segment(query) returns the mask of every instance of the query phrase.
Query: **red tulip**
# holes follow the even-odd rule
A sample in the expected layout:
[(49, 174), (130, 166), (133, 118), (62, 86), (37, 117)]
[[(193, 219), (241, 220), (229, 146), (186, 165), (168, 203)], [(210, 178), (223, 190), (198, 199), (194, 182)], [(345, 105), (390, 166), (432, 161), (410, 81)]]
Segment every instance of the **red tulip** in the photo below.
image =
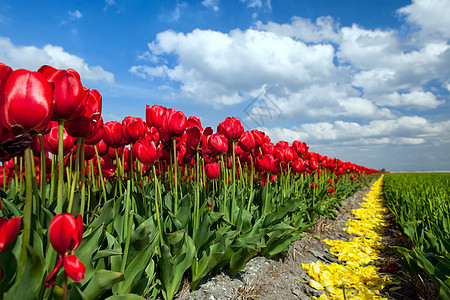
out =
[(126, 116), (122, 122), (122, 129), (123, 135), (125, 138), (128, 144), (133, 143), (134, 143), (139, 139), (144, 136), (145, 131), (145, 127), (144, 123), (142, 119), (138, 117), (136, 117)]
[(274, 154), (275, 150), (275, 145), (274, 147), (273, 143), (264, 143), (261, 148), (263, 154)]
[(4, 89), (5, 94), (4, 103), (1, 114), (4, 118), (5, 125), (12, 127), (18, 127), (25, 131), (29, 131), (33, 130), (41, 132), (47, 127), (54, 109), (53, 92), (52, 85), (47, 81), (43, 75), (37, 72), (33, 72), (26, 70), (19, 69), (10, 73), (6, 82)]
[(269, 154), (265, 154), (262, 159), (259, 160), (258, 163), (262, 171), (273, 173), (277, 171), (277, 162), (273, 156), (274, 155)]
[(147, 124), (145, 127), (145, 135), (151, 136), (152, 140), (156, 143), (158, 143), (160, 139), (160, 134), (159, 130), (155, 127), (149, 127)]
[(151, 136), (144, 136), (144, 137), (138, 140), (133, 146), (133, 156), (134, 156), (142, 163), (146, 165), (151, 165), (158, 160), (159, 157), (157, 148), (155, 143), (152, 139)]
[(228, 150), (228, 140), (223, 134), (217, 133), (214, 134), (210, 135), (208, 139), (208, 145), (211, 150), (218, 154), (223, 154), (227, 152)]
[(123, 137), (122, 130), (122, 124), (116, 121), (111, 121), (106, 123), (105, 123), (103, 127), (103, 139), (106, 144), (111, 147), (116, 148), (122, 146), (122, 141)]
[(108, 153), (109, 149), (109, 146), (102, 140), (100, 140), (96, 145), (98, 153), (99, 156), (103, 156)]
[(95, 136), (100, 127), (101, 116), (102, 106), (102, 97), (97, 90), (89, 90), (85, 89), (86, 101), (80, 116), (70, 121), (65, 122), (64, 126), (69, 134), (74, 137), (80, 137), (86, 139), (91, 138)]
[(19, 217), (16, 217), (9, 220), (5, 218), (0, 218), (0, 252), (1, 252), (8, 247), (15, 238), (20, 230), (20, 226), (21, 222)]
[(202, 127), (200, 119), (194, 116), (190, 116), (187, 121), (187, 125), (186, 128), (197, 127), (198, 127), (200, 131), (203, 131), (203, 127)]
[(60, 254), (65, 254), (66, 252), (73, 251), (78, 248), (82, 240), (83, 228), (82, 218), (80, 214), (78, 214), (77, 219), (72, 215), (68, 213), (56, 215), (51, 222), (49, 228), (49, 235), (50, 241), (54, 249)]
[(228, 140), (233, 141), (237, 141), (243, 133), (244, 129), (239, 120), (234, 117), (227, 117), (223, 122), (219, 124), (217, 128), (217, 132), (220, 133), (224, 134), (227, 138)]
[(162, 127), (162, 123), (163, 117), (167, 108), (164, 107), (159, 105), (153, 105), (151, 108), (148, 104), (146, 107), (146, 123), (151, 127), (161, 128)]
[(255, 140), (255, 147), (260, 147), (263, 143), (265, 134), (262, 132), (256, 129), (254, 129), (251, 131)]
[(186, 130), (186, 149), (189, 154), (194, 154), (197, 150), (201, 137), (201, 133), (199, 127), (195, 126), (191, 127)]
[(4, 105), (5, 97), (5, 92), (4, 90), (7, 79), (12, 72), (12, 68), (2, 63), (0, 63), (0, 116), (3, 110), (2, 107)]
[(60, 254), (56, 265), (52, 272), (47, 277), (45, 283), (45, 288), (49, 288), (54, 285), (59, 269), (64, 266), (64, 270), (69, 277), (76, 281), (80, 281), (84, 279), (85, 267), (72, 252), (77, 249), (81, 242), (83, 233), (83, 224), (81, 215), (79, 213), (76, 220), (69, 212), (64, 214), (59, 214), (54, 217), (50, 224), (49, 233), (50, 242), (55, 250)]
[(205, 165), (205, 170), (206, 176), (210, 179), (217, 179), (220, 175), (220, 165), (216, 162), (212, 163), (209, 163)]
[(303, 156), (307, 154), (308, 152), (309, 147), (305, 143), (297, 140), (293, 142), (292, 146), (299, 155)]
[(311, 187), (312, 189), (316, 189), (318, 186), (319, 185), (315, 182), (313, 182), (312, 184), (311, 182)]
[(85, 140), (85, 144), (94, 145), (100, 142), (101, 139), (102, 141), (103, 135), (103, 119), (100, 117), (98, 121), (95, 123), (95, 127), (93, 130), (95, 133), (96, 131), (95, 135)]
[(74, 69), (58, 70), (52, 67), (44, 65), (37, 71), (43, 74), (48, 81), (54, 84), (54, 94), (55, 108), (52, 116), (52, 120), (71, 120), (76, 118), (81, 114), (84, 105), (83, 101), (86, 101), (85, 92), (81, 82), (79, 74)]
[[(58, 122), (54, 121), (51, 121), (52, 125), (52, 127), (49, 133), (48, 134), (43, 136), (44, 145), (47, 151), (48, 151), (53, 154), (58, 154)], [(64, 128), (63, 133), (63, 151), (64, 155), (65, 155), (71, 151), (75, 143), (76, 139), (73, 137), (67, 134), (67, 132)]]
[(171, 137), (180, 137), (186, 129), (187, 121), (186, 117), (183, 112), (174, 110), (175, 109), (168, 109), (165, 113), (163, 117), (162, 126), (163, 130)]
[(238, 143), (242, 150), (249, 152), (250, 151), (255, 147), (255, 139), (253, 133), (249, 131), (247, 131), (243, 133), (239, 139)]

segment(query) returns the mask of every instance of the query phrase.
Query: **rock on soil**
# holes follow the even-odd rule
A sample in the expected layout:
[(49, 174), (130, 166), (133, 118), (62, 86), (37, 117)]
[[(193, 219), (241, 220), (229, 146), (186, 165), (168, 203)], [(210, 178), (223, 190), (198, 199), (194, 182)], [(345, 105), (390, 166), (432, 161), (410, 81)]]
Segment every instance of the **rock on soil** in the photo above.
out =
[[(308, 284), (309, 277), (300, 264), (321, 261), (325, 263), (340, 262), (337, 258), (329, 252), (329, 246), (323, 242), (323, 239), (339, 239), (346, 240), (352, 237), (343, 230), (346, 225), (347, 219), (352, 218), (352, 209), (359, 208), (364, 197), (371, 188), (366, 187), (344, 202), (335, 219), (320, 218), (317, 223), (305, 237), (291, 244), (288, 251), (272, 259), (257, 256), (250, 260), (244, 269), (232, 280), (230, 270), (224, 269), (217, 276), (204, 279), (199, 285), (195, 291), (189, 291), (189, 284), (186, 279), (183, 287), (175, 298), (181, 300), (189, 300), (196, 299), (200, 300), (251, 299), (281, 300), (288, 299), (311, 299), (311, 296), (320, 296), (323, 291), (314, 290)], [(401, 287), (392, 294), (385, 291), (382, 296), (391, 299), (434, 299), (420, 297), (413, 287), (415, 283), (400, 268), (396, 275), (400, 275), (402, 283)], [(387, 231), (390, 235), (397, 234), (396, 238), (388, 240), (394, 244), (398, 239), (402, 240), (401, 244), (405, 243), (404, 239), (392, 223)], [(399, 265), (394, 251), (387, 251), (388, 258), (383, 261), (387, 263)]]

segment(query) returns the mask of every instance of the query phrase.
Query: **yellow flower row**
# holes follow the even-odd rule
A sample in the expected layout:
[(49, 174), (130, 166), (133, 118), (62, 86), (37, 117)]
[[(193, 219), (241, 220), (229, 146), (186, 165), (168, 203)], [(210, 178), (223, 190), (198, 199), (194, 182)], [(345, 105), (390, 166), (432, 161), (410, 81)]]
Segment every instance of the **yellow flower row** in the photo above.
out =
[(340, 240), (324, 240), (327, 244), (331, 246), (330, 251), (345, 263), (341, 264), (334, 263), (327, 265), (319, 261), (315, 263), (302, 264), (302, 266), (307, 272), (310, 278), (309, 285), (315, 289), (324, 290), (329, 294), (323, 294), (318, 298), (313, 296), (313, 299), (386, 299), (379, 296), (380, 291), (391, 281), (389, 277), (380, 277), (377, 273), (378, 268), (370, 263), (378, 259), (381, 246), (381, 238), (380, 231), (385, 225), (383, 219), (383, 215), (387, 213), (387, 209), (383, 206), (382, 191), (382, 176), (372, 187), (370, 192), (366, 195), (365, 200), (361, 205), (363, 208), (352, 210), (355, 219), (349, 219), (347, 222), (346, 232), (357, 236), (347, 242)]

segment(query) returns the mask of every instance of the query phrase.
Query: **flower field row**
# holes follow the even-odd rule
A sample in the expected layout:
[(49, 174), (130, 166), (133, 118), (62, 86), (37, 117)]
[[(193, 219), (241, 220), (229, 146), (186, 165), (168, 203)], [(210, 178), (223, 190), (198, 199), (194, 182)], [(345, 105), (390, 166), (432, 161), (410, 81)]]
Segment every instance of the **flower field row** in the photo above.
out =
[(450, 173), (411, 173), (409, 174), (386, 174), (385, 179), (384, 193), (388, 202), (388, 207), (394, 215), (398, 224), (402, 229), (403, 233), (410, 239), (413, 245), (413, 250), (402, 247), (396, 247), (396, 249), (404, 259), (403, 264), (410, 273), (416, 277), (426, 273), (438, 290), (441, 298), (450, 299), (450, 201), (449, 197), (450, 189)]
[(379, 257), (381, 242), (380, 232), (385, 225), (383, 219), (383, 215), (388, 211), (383, 205), (382, 186), (383, 178), (381, 177), (372, 187), (370, 192), (366, 196), (365, 200), (361, 205), (363, 208), (353, 210), (354, 219), (348, 219), (345, 231), (356, 236), (348, 241), (338, 240), (323, 240), (331, 247), (330, 250), (343, 264), (334, 263), (327, 265), (320, 262), (305, 264), (301, 264), (311, 278), (309, 282), (311, 287), (321, 290), (325, 290), (328, 294), (323, 294), (317, 299), (384, 299), (378, 295), (385, 285), (391, 281), (388, 277), (381, 277), (377, 274), (378, 268), (373, 264)]
[(238, 118), (229, 117), (219, 124), (215, 132), (211, 127), (204, 128), (196, 116), (186, 117), (183, 112), (157, 105), (146, 106), (145, 119), (129, 116), (121, 121), (102, 122), (102, 97), (97, 90), (84, 88), (79, 75), (74, 69), (60, 70), (45, 65), (36, 72), (25, 70), (14, 70), (0, 63), (0, 204), (0, 265), (1, 269), (0, 296), (4, 299), (109, 299), (174, 298), (183, 279), (188, 278), (193, 290), (204, 277), (226, 266), (235, 276), (255, 254), (271, 257), (287, 249), (290, 243), (300, 238), (320, 215), (331, 216), (344, 199), (371, 181), (378, 171), (311, 152), (305, 142), (273, 142), (264, 132), (257, 130), (245, 131)]

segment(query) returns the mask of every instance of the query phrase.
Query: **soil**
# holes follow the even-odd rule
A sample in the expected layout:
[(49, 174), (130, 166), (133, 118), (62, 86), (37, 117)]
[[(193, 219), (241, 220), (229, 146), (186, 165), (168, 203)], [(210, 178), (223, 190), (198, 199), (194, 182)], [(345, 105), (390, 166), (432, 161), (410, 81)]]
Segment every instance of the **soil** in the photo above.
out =
[[(250, 260), (244, 269), (232, 280), (230, 270), (224, 269), (218, 275), (204, 279), (199, 285), (195, 291), (189, 291), (189, 281), (185, 281), (183, 287), (175, 298), (180, 300), (205, 299), (209, 300), (242, 299), (265, 299), (270, 300), (293, 299), (309, 299), (313, 296), (320, 296), (323, 292), (311, 288), (308, 284), (309, 277), (302, 268), (300, 264), (321, 261), (325, 263), (340, 262), (337, 258), (329, 252), (329, 246), (323, 242), (323, 239), (339, 239), (346, 240), (352, 237), (342, 229), (346, 226), (347, 219), (352, 218), (352, 209), (357, 209), (370, 188), (366, 187), (346, 200), (338, 212), (336, 219), (320, 218), (316, 224), (305, 237), (291, 244), (288, 251), (272, 259), (257, 256)], [(412, 278), (402, 269), (396, 252), (388, 246), (395, 245), (409, 247), (408, 241), (397, 228), (392, 215), (386, 215), (388, 226), (384, 232), (383, 238), (384, 250), (378, 266), (396, 278), (402, 284), (390, 287), (382, 291), (382, 296), (389, 299), (437, 299), (437, 293), (433, 285), (426, 280)]]

